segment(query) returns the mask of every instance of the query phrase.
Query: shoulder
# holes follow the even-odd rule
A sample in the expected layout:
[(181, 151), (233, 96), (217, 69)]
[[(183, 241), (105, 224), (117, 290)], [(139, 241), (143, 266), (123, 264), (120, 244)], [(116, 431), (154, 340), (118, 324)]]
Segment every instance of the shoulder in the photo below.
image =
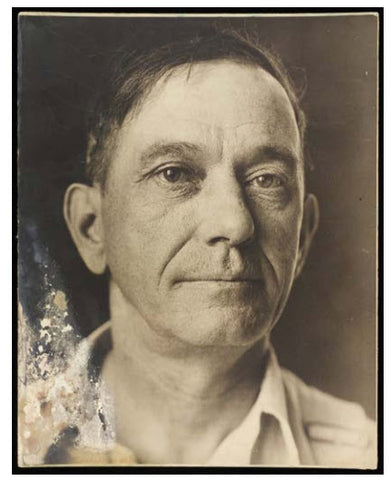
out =
[(375, 423), (367, 417), (363, 408), (358, 404), (335, 397), (305, 383), (290, 371), (282, 368), (282, 375), (287, 398), (300, 422), (314, 458), (314, 462), (319, 465), (333, 467), (360, 468), (374, 469), (377, 465), (377, 448)]

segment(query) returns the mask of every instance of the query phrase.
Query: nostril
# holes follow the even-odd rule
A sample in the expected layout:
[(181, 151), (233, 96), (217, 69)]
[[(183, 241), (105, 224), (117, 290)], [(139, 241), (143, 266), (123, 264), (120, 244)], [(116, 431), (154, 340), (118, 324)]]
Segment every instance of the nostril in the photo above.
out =
[(213, 245), (220, 242), (229, 242), (229, 239), (223, 236), (219, 236), (215, 237), (212, 237), (214, 238), (210, 239), (209, 244)]

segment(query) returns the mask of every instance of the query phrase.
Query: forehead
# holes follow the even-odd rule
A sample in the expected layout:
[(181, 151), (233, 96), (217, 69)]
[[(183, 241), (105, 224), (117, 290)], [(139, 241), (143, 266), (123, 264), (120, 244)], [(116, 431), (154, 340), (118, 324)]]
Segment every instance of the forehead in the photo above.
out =
[(279, 82), (266, 71), (256, 66), (221, 60), (178, 67), (159, 80), (141, 104), (137, 112), (127, 117), (120, 132), (120, 144), (132, 142), (140, 148), (148, 146), (150, 142), (183, 141), (230, 146), (255, 147), (264, 144), (276, 145), (291, 151), (300, 158), (300, 137), (293, 109), (287, 94)]

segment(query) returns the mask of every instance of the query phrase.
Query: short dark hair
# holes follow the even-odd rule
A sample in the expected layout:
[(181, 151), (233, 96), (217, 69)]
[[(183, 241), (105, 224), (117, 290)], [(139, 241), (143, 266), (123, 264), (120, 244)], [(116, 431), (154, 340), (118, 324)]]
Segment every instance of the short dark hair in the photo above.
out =
[(301, 145), (303, 151), (306, 123), (305, 116), (300, 104), (299, 96), (287, 71), (277, 56), (264, 47), (256, 40), (234, 30), (226, 30), (212, 29), (212, 31), (148, 49), (135, 49), (123, 51), (111, 64), (103, 87), (90, 112), (88, 123), (88, 141), (86, 161), (86, 172), (89, 182), (98, 182), (103, 188), (106, 181), (110, 154), (115, 143), (115, 132), (120, 128), (128, 113), (135, 110), (159, 80), (167, 73), (179, 66), (214, 60), (227, 60), (259, 66), (272, 75), (284, 88), (291, 102), (295, 115), (301, 139)]

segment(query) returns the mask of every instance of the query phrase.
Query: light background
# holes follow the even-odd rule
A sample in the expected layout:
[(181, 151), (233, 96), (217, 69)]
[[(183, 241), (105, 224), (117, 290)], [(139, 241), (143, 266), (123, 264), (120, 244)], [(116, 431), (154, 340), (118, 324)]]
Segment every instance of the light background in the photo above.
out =
[[(308, 151), (315, 168), (309, 178), (309, 188), (318, 196), (321, 210), (321, 223), (308, 263), (292, 294), (285, 313), (273, 335), (281, 363), (296, 372), (306, 381), (335, 395), (360, 402), (370, 416), (375, 417), (376, 369), (376, 309), (375, 286), (376, 272), (375, 255), (376, 233), (376, 39), (376, 18), (372, 16), (329, 17), (253, 18), (230, 20), (231, 24), (257, 30), (265, 43), (273, 45), (299, 83), (307, 85), (303, 103), (309, 122)], [(61, 218), (61, 198), (66, 184), (79, 176), (76, 166), (83, 155), (84, 132), (83, 119), (87, 99), (93, 90), (101, 70), (102, 56), (130, 39), (137, 43), (152, 34), (156, 39), (173, 35), (176, 30), (195, 28), (205, 20), (196, 19), (151, 19), (43, 18), (24, 18), (22, 41), (21, 126), (19, 171), (20, 181), (21, 299), (32, 322), (37, 323), (44, 291), (42, 259), (50, 259), (51, 265), (49, 275), (72, 296), (75, 309), (70, 312), (83, 333), (87, 333), (105, 318), (104, 308), (94, 300), (95, 291), (102, 288), (97, 282), (91, 282), (74, 251)]]

